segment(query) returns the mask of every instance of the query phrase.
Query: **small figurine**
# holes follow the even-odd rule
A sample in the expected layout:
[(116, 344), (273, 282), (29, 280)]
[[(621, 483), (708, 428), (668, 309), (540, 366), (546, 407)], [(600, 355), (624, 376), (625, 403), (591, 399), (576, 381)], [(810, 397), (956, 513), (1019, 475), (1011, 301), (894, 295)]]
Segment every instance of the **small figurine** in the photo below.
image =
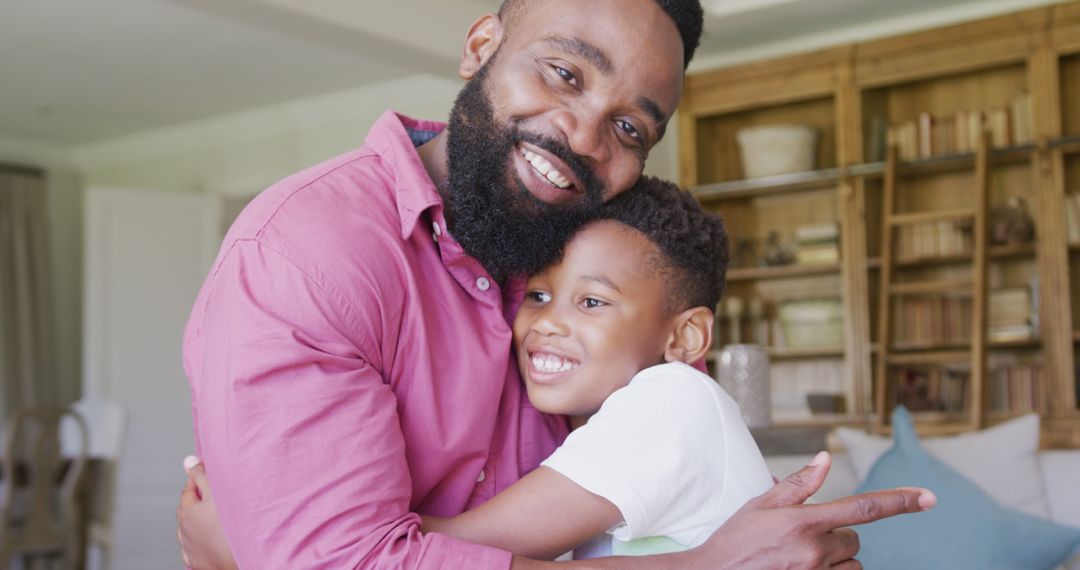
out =
[(775, 266), (788, 265), (794, 263), (796, 257), (791, 248), (786, 246), (781, 243), (779, 231), (772, 231), (768, 235), (765, 247), (763, 261), (765, 266)]
[(1004, 205), (993, 207), (989, 214), (989, 235), (991, 244), (997, 245), (1026, 243), (1032, 241), (1035, 235), (1035, 228), (1034, 223), (1026, 202), (1021, 196), (1010, 196)]
[(750, 267), (754, 266), (757, 259), (754, 240), (736, 235), (733, 241), (734, 245), (734, 251), (732, 267)]

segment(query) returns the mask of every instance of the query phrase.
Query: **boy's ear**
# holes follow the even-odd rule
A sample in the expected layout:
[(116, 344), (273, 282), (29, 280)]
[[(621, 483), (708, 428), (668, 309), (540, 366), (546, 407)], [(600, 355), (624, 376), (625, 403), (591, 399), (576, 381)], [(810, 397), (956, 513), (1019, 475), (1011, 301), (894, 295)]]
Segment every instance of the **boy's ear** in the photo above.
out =
[(497, 14), (486, 14), (473, 23), (466, 36), (462, 57), (459, 67), (459, 75), (466, 80), (472, 79), (483, 66), (496, 52), (504, 37), (504, 27)]
[(711, 346), (714, 316), (712, 311), (704, 307), (695, 307), (686, 310), (676, 316), (674, 329), (669, 337), (664, 356), (666, 362), (676, 362), (693, 363), (705, 357)]

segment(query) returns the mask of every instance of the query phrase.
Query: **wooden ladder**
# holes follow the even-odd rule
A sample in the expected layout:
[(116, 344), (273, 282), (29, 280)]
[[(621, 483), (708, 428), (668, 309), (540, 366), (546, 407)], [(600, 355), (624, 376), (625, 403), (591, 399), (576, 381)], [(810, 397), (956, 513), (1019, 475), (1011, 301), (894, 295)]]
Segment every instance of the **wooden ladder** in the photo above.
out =
[[(891, 403), (889, 396), (890, 369), (901, 366), (920, 366), (970, 362), (971, 369), (967, 390), (968, 422), (942, 426), (944, 432), (974, 430), (982, 428), (985, 422), (983, 402), (987, 360), (987, 235), (989, 160), (990, 144), (989, 137), (984, 135), (978, 143), (974, 163), (974, 201), (972, 208), (908, 213), (895, 213), (898, 170), (898, 148), (889, 148), (885, 167), (883, 201), (878, 336), (880, 348), (875, 368), (875, 391), (876, 427), (879, 432), (886, 432)], [(894, 245), (895, 231), (906, 225), (950, 220), (971, 220), (973, 224), (973, 258), (970, 278), (919, 282), (894, 281), (897, 260)], [(894, 300), (908, 296), (947, 293), (956, 291), (970, 291), (972, 301), (970, 350), (949, 350), (944, 347), (901, 351), (895, 349), (893, 335)]]

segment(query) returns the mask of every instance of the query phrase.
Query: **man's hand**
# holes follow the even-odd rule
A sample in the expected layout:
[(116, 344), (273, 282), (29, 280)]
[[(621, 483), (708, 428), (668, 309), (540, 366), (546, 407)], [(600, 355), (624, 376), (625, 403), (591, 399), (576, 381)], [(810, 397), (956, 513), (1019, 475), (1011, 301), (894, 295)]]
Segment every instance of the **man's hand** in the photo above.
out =
[(177, 536), (181, 546), (181, 551), (184, 564), (192, 570), (235, 570), (237, 566), (223, 531), (203, 465), (197, 458), (190, 456), (184, 460), (184, 466), (189, 478), (182, 491), (178, 508), (176, 512), (178, 521)]
[(709, 568), (834, 568), (846, 570), (860, 570), (861, 564), (853, 558), (859, 550), (859, 541), (856, 532), (845, 527), (862, 524), (901, 514), (922, 512), (936, 504), (936, 498), (928, 489), (904, 488), (857, 495), (818, 505), (803, 505), (805, 501), (818, 490), (826, 478), (831, 462), (829, 454), (822, 452), (806, 467), (786, 479), (764, 494), (750, 501), (713, 534), (711, 538), (694, 553), (694, 560), (705, 559)]

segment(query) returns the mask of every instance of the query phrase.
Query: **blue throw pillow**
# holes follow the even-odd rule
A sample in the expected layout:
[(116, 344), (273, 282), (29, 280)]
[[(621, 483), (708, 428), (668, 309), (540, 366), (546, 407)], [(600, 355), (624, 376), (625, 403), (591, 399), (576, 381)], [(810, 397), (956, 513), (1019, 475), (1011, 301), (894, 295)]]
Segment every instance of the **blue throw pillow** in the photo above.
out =
[(936, 494), (939, 503), (930, 511), (896, 517), (857, 527), (862, 546), (857, 559), (869, 570), (896, 569), (998, 569), (1049, 570), (1066, 561), (1080, 548), (1080, 530), (1001, 506), (974, 483), (927, 453), (920, 445), (909, 413), (901, 406), (893, 412), (894, 445), (875, 464), (857, 492), (865, 492), (907, 486), (928, 488)]

